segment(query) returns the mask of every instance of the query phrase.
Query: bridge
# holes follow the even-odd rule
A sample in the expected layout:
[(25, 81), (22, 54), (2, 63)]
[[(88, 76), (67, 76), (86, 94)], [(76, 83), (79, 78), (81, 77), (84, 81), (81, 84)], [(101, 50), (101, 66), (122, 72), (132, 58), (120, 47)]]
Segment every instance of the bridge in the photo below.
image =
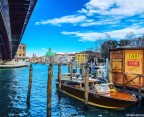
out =
[(37, 0), (0, 0), (0, 60), (12, 60), (15, 56), (16, 53), (19, 45), (21, 41), (22, 37), (27, 25), (34, 8), (36, 4)]

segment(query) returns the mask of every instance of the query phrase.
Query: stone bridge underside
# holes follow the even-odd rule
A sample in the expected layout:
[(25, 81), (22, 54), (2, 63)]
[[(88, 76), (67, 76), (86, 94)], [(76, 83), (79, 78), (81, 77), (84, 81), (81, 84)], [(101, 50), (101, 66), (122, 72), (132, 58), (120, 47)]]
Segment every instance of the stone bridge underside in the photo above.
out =
[(10, 59), (14, 58), (21, 40), (26, 27), (32, 13), (34, 8), (37, 1), (38, 0), (0, 0), (0, 60), (12, 60)]

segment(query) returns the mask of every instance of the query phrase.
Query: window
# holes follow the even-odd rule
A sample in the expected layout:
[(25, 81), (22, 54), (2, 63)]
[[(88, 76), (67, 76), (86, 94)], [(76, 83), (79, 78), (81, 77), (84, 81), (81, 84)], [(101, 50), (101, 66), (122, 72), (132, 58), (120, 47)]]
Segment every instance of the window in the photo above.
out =
[(22, 55), (25, 56), (25, 54)]
[(25, 50), (25, 47), (23, 47), (23, 50)]
[(21, 56), (21, 54), (18, 55)]
[(21, 45), (20, 48), (21, 50)]

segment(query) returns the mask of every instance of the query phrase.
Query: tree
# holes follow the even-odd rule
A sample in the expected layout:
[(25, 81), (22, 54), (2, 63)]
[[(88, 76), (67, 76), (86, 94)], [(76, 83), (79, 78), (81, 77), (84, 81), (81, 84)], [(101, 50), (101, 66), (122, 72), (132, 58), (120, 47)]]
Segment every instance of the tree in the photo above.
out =
[(135, 36), (133, 32), (128, 32), (130, 33), (127, 33), (125, 37), (127, 40), (131, 40), (135, 38)]
[(116, 48), (118, 46), (118, 42), (114, 40), (108, 40), (104, 42), (101, 46), (101, 51), (102, 57), (106, 59), (106, 58), (110, 58), (110, 49)]
[(134, 47), (144, 47), (144, 35), (142, 36), (131, 40), (131, 41), (130, 45)]
[(121, 39), (118, 44), (118, 46), (123, 47), (121, 46), (126, 46), (131, 44), (131, 41), (128, 39)]
[(88, 48), (90, 49), (86, 49), (88, 50), (84, 52), (87, 53), (87, 62), (89, 63), (94, 62), (95, 53), (92, 51), (95, 49), (92, 48)]

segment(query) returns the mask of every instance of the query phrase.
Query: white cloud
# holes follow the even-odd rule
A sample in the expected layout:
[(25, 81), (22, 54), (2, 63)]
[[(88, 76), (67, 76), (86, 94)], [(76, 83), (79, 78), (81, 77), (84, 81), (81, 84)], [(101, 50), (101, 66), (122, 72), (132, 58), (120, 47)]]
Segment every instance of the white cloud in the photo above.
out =
[(115, 21), (111, 19), (107, 19), (105, 20), (106, 19), (98, 21), (91, 20), (91, 22), (87, 22), (87, 20), (83, 23), (79, 24), (81, 25), (79, 26), (86, 27), (97, 25), (109, 25), (116, 24), (120, 22), (120, 20), (115, 20)]
[(59, 25), (59, 26), (64, 23), (71, 23), (76, 24), (76, 23), (84, 21), (86, 18), (84, 15), (67, 15), (69, 16), (64, 16), (60, 18), (56, 18), (49, 20), (43, 21), (45, 20), (43, 20), (39, 22), (34, 23), (37, 25), (44, 24), (42, 25), (50, 24), (55, 25)]
[(144, 33), (144, 28), (140, 28), (136, 26), (132, 26), (134, 27), (126, 28), (122, 29), (113, 31), (98, 33), (99, 32), (87, 32), (89, 33), (83, 32), (68, 32), (66, 31), (60, 32), (64, 35), (73, 35), (80, 38), (79, 42), (80, 41), (95, 41), (99, 39), (105, 39), (106, 37), (106, 33), (109, 34), (110, 34), (111, 38), (118, 39), (124, 39), (127, 33), (133, 32), (135, 35), (142, 34)]
[(91, 32), (87, 33), (76, 32), (72, 32), (62, 31), (64, 32), (60, 32), (64, 35), (73, 35), (77, 37), (82, 38), (78, 41), (94, 41), (98, 39), (100, 38), (98, 37), (103, 37), (104, 34), (102, 33)]
[(83, 9), (80, 11), (88, 14), (88, 15), (90, 14), (92, 15), (96, 13), (103, 15), (110, 15), (131, 16), (142, 13), (144, 12), (144, 0), (92, 0), (84, 6), (87, 8), (85, 10)]
[[(58, 26), (62, 26), (62, 24), (72, 24), (72, 26), (90, 27), (93, 26), (103, 26), (103, 28), (101, 28), (96, 29), (101, 31), (101, 33), (97, 32), (89, 32), (87, 31), (87, 33), (72, 31), (70, 32), (66, 31), (60, 32), (64, 35), (71, 35), (75, 37), (79, 37), (81, 39), (78, 41), (94, 41), (98, 39), (100, 38), (98, 37), (104, 38), (106, 37), (105, 34), (106, 33), (110, 34), (112, 38), (118, 39), (125, 38), (125, 35), (130, 32), (134, 32), (134, 34), (141, 34), (144, 32), (144, 28), (139, 28), (140, 25), (141, 27), (144, 23), (142, 19), (144, 16), (144, 0), (90, 0), (89, 2), (85, 4), (81, 10), (77, 11), (76, 12), (74, 15), (70, 15), (64, 16), (57, 18), (45, 20), (41, 20), (41, 21), (35, 23), (35, 25), (45, 25), (49, 24)], [(109, 26), (109, 30), (114, 30), (112, 31), (107, 31), (109, 32), (102, 31), (108, 29)], [(107, 28), (105, 29), (104, 25), (107, 25)], [(127, 28), (120, 29), (121, 28), (121, 27), (125, 27)], [(138, 19), (138, 18), (140, 18), (139, 22)], [(137, 16), (136, 18), (133, 16)], [(119, 29), (120, 30), (116, 29), (119, 28)], [(86, 28), (84, 29), (87, 30)], [(129, 25), (129, 29), (128, 27)]]
[[(81, 10), (77, 11), (76, 12), (74, 15), (71, 15), (63, 16), (59, 18), (50, 19), (46, 20), (42, 20), (38, 22), (35, 23), (35, 25), (43, 25), (50, 24), (60, 26), (63, 24), (67, 23), (74, 24), (73, 26), (79, 25), (80, 26), (84, 27), (98, 25), (103, 25), (107, 24), (108, 25), (115, 24), (119, 23), (121, 19), (132, 16), (139, 15), (143, 16), (142, 15), (144, 12), (144, 0), (90, 0), (90, 2), (86, 3)], [(135, 20), (130, 20), (133, 21)], [(92, 22), (87, 22), (90, 21)]]

